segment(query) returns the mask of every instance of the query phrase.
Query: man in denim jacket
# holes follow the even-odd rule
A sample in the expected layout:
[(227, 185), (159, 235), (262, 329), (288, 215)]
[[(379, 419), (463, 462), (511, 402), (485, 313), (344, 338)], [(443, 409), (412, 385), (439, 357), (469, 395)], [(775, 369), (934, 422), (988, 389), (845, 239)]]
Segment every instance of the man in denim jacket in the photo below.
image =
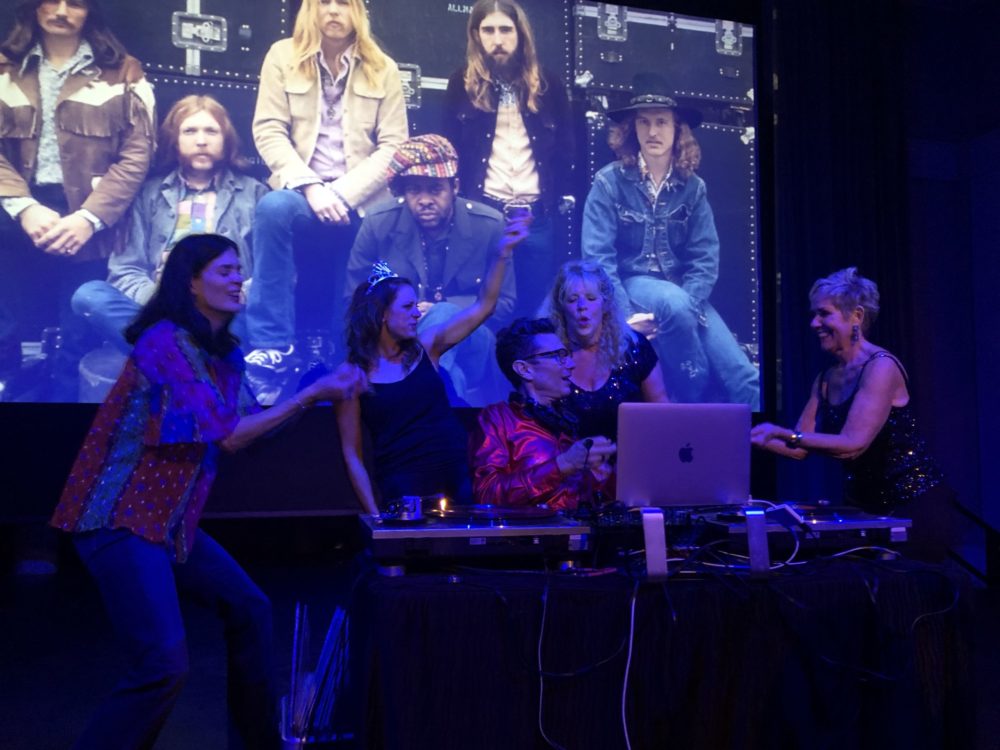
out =
[(647, 73), (636, 76), (629, 106), (607, 113), (614, 122), (609, 142), (621, 158), (598, 171), (585, 205), (582, 236), (582, 257), (600, 263), (611, 277), (622, 309), (636, 314), (633, 327), (651, 337), (664, 370), (671, 400), (694, 403), (710, 398), (710, 383), (714, 377), (724, 400), (759, 407), (759, 374), (708, 300), (718, 277), (719, 241), (704, 181), (694, 173), (700, 162), (700, 149), (690, 130), (702, 122), (698, 112), (677, 106), (662, 76)]
[(186, 234), (211, 232), (230, 238), (238, 245), (244, 277), (252, 274), (251, 232), (256, 203), (268, 191), (265, 185), (239, 170), (245, 163), (239, 152), (238, 137), (225, 108), (212, 97), (191, 95), (178, 101), (166, 115), (160, 133), (155, 172), (143, 185), (130, 211), (127, 242), (109, 258), (107, 281), (89, 281), (78, 288), (71, 299), (74, 312), (87, 318), (95, 329), (124, 353), (130, 349), (122, 332), (155, 291), (170, 248)]

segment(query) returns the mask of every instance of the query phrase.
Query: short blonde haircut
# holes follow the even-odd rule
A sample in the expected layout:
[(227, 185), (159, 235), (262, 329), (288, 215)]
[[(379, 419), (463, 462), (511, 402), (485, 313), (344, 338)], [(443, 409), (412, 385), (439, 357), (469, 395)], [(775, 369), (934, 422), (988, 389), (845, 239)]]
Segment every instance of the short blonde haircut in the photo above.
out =
[(872, 281), (860, 275), (855, 267), (850, 267), (835, 272), (816, 281), (809, 292), (810, 305), (815, 306), (824, 299), (832, 300), (837, 309), (846, 317), (859, 307), (864, 311), (861, 323), (862, 331), (865, 335), (878, 316), (880, 296), (877, 285)]

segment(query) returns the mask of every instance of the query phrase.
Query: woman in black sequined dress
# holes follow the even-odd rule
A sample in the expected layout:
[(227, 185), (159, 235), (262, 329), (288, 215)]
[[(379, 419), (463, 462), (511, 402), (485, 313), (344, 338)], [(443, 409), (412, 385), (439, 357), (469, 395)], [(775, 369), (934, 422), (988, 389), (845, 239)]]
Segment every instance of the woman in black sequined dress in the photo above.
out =
[(753, 446), (799, 460), (814, 452), (829, 455), (845, 462), (845, 500), (871, 513), (914, 518), (911, 540), (925, 551), (941, 553), (949, 535), (948, 513), (953, 494), (943, 483), (941, 473), (919, 434), (911, 405), (907, 373), (895, 355), (867, 340), (867, 334), (879, 311), (879, 293), (874, 281), (861, 277), (853, 266), (816, 281), (809, 294), (813, 317), (810, 324), (824, 350), (837, 361), (816, 378), (809, 399), (794, 429), (763, 422), (750, 432)]
[(601, 435), (616, 441), (618, 405), (624, 402), (664, 402), (668, 400), (658, 359), (650, 343), (628, 326), (615, 300), (613, 283), (601, 266), (592, 261), (570, 261), (561, 267), (546, 301), (546, 310), (560, 337), (572, 353), (575, 366), (571, 376), (572, 390), (562, 403), (578, 417), (580, 435)]

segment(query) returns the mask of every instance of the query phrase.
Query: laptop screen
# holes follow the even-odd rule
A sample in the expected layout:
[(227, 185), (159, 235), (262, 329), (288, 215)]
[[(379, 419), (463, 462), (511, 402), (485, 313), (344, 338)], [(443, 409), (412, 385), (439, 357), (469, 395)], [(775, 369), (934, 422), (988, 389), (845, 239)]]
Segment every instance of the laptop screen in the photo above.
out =
[(625, 403), (619, 406), (616, 497), (627, 506), (697, 506), (724, 504), (743, 504), (749, 499), (750, 455), (750, 408), (745, 404), (669, 404)]

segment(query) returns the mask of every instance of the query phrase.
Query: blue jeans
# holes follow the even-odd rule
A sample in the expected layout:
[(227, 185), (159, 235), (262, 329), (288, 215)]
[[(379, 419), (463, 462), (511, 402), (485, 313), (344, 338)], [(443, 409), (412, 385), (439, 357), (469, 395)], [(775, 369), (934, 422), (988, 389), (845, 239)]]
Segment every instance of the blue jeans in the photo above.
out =
[[(105, 281), (89, 281), (80, 286), (73, 294), (71, 304), (74, 313), (85, 318), (102, 339), (111, 343), (123, 353), (128, 354), (132, 347), (126, 341), (124, 335), (125, 330), (135, 318), (141, 308), (139, 304)], [(245, 338), (245, 315), (241, 313), (233, 321), (229, 329), (239, 338)]]
[(556, 270), (555, 228), (551, 217), (546, 215), (531, 224), (529, 234), (514, 250), (514, 259), (513, 263), (516, 285), (516, 301), (513, 319), (522, 317), (537, 318), (541, 304), (552, 286)]
[(73, 535), (75, 547), (97, 584), (127, 664), (127, 671), (91, 720), (75, 748), (90, 750), (152, 748), (188, 676), (189, 666), (184, 627), (178, 600), (181, 593), (219, 614), (224, 623), (228, 657), (229, 748), (277, 748), (277, 726), (274, 677), (271, 664), (272, 630), (270, 601), (222, 547), (203, 531), (199, 531), (188, 560), (182, 564), (172, 562), (164, 546), (151, 543), (124, 529), (105, 529)]
[(623, 279), (623, 285), (634, 308), (654, 315), (659, 332), (652, 342), (662, 365), (669, 397), (674, 401), (689, 403), (706, 400), (712, 376), (718, 381), (723, 400), (734, 403), (749, 403), (753, 409), (759, 408), (759, 373), (746, 356), (724, 322), (709, 302), (704, 303), (705, 326), (700, 323), (695, 305), (685, 290), (672, 282), (648, 276), (634, 276)]
[(257, 203), (253, 232), (254, 275), (250, 290), (246, 314), (250, 348), (285, 348), (295, 342), (297, 330), (316, 329), (333, 333), (335, 340), (343, 340), (345, 300), (343, 295), (348, 257), (359, 227), (359, 219), (352, 212), (350, 225), (327, 225), (318, 220), (303, 195), (294, 190), (277, 190), (267, 194)]
[(141, 308), (139, 304), (105, 281), (89, 281), (78, 288), (72, 296), (71, 303), (74, 313), (87, 319), (93, 328), (106, 340), (125, 353), (131, 351), (131, 346), (125, 341), (124, 331), (135, 317)]
[[(481, 407), (505, 399), (510, 387), (496, 363), (495, 348), (495, 334), (482, 324), (464, 340), (441, 356), (439, 366), (446, 371), (451, 379), (455, 395), (461, 401), (452, 405)], [(417, 330), (422, 331), (447, 321), (462, 309), (449, 301), (435, 304), (420, 320)]]

